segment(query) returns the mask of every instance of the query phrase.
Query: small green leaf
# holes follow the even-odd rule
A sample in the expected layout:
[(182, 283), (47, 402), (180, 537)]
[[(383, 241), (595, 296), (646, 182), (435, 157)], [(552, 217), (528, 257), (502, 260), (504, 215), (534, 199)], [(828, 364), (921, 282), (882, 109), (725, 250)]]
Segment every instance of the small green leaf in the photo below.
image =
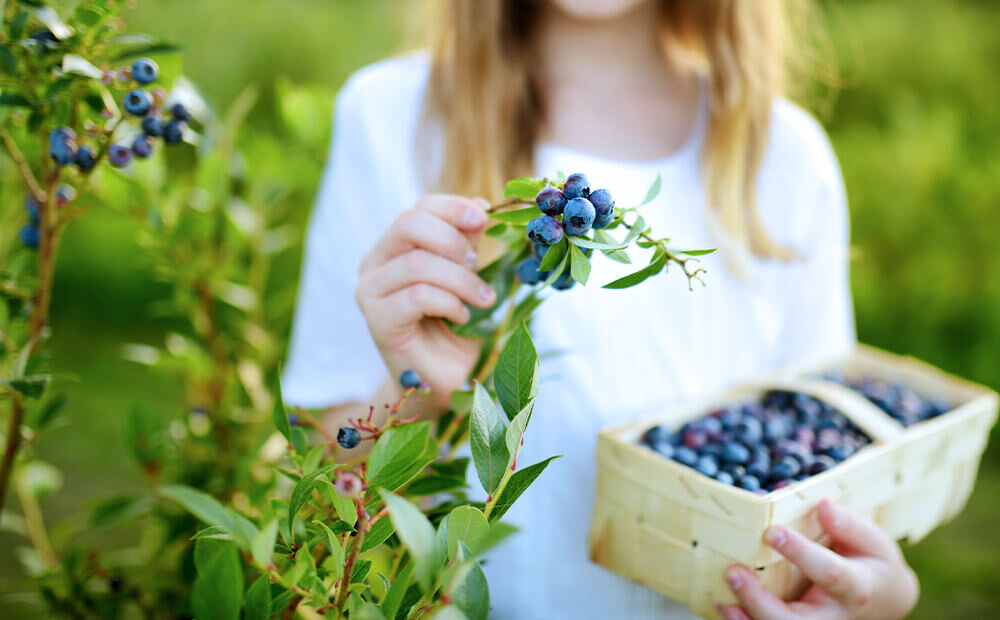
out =
[(666, 256), (662, 252), (656, 251), (652, 260), (648, 265), (638, 271), (618, 279), (610, 283), (606, 284), (603, 288), (612, 289), (620, 289), (634, 286), (659, 273), (666, 264)]
[(353, 567), (351, 576), (350, 583), (360, 583), (365, 581), (370, 571), (372, 564), (371, 560), (365, 559), (358, 559)]
[(233, 513), (229, 512), (211, 496), (198, 490), (182, 485), (165, 485), (160, 488), (161, 495), (177, 502), (194, 515), (210, 525), (218, 526), (231, 535), (240, 546), (245, 549), (249, 549), (250, 543), (242, 529), (237, 524)]
[(475, 396), (471, 413), (470, 428), (470, 437), (471, 451), (478, 475), (484, 490), (491, 496), (504, 475), (509, 459), (505, 441), (506, 421), (484, 386), (476, 381), (475, 388)]
[(514, 224), (526, 224), (530, 222), (534, 219), (541, 216), (542, 214), (537, 207), (532, 206), (526, 208), (501, 211), (494, 212), (490, 214), (490, 218), (502, 222)]
[(489, 524), (481, 511), (474, 507), (465, 505), (456, 507), (449, 514), (447, 528), (447, 558), (455, 558), (460, 542), (471, 549), (476, 549), (480, 540), (489, 530)]
[(639, 206), (642, 206), (649, 203), (655, 199), (661, 191), (662, 179), (659, 173), (650, 187), (645, 197)]
[(572, 245), (570, 251), (570, 265), (572, 278), (578, 282), (585, 285), (589, 277), (591, 269), (591, 265), (589, 260), (576, 245)]
[(254, 538), (251, 545), (252, 555), (255, 564), (260, 568), (266, 571), (271, 562), (278, 531), (278, 523), (276, 519), (272, 519), (259, 532)]
[[(574, 246), (602, 250), (617, 250), (627, 248), (629, 244), (615, 242), (613, 239), (610, 241), (604, 241), (592, 240), (582, 236), (566, 236)], [(602, 231), (595, 231), (595, 233)]]
[(41, 397), (50, 381), (51, 377), (48, 375), (30, 375), (15, 379), (7, 380), (0, 380), (0, 385), (5, 385), (18, 392), (32, 399), (37, 399)]
[(469, 620), (486, 620), (488, 615), (490, 598), (487, 579), (480, 564), (474, 560), (470, 560), (456, 572), (450, 584), (451, 600), (453, 605), (459, 608)]
[(324, 523), (318, 520), (314, 520), (313, 523), (317, 524), (325, 533), (327, 537), (327, 545), (330, 552), (333, 569), (334, 578), (338, 580), (343, 576), (343, 567), (345, 559), (343, 549), (336, 534)]
[(512, 420), (537, 393), (537, 379), (539, 364), (537, 353), (526, 325), (522, 323), (509, 337), (499, 357), (494, 370), (494, 386), (499, 400), (508, 418)]
[(328, 445), (322, 443), (312, 448), (302, 461), (302, 470), (304, 474), (308, 474), (316, 470)]
[(405, 593), (410, 583), (414, 567), (414, 562), (409, 562), (401, 569), (392, 583), (381, 603), (381, 608), (385, 617), (391, 619), (395, 617), (402, 601)]
[(275, 381), (273, 419), (275, 425), (278, 431), (289, 441), (291, 441), (291, 430), (285, 408), (282, 395), (280, 381), (280, 372)]
[(678, 251), (677, 253), (686, 255), (691, 256), (699, 256), (708, 255), (713, 253), (717, 251), (717, 248), (713, 248), (711, 249), (692, 250)]
[(251, 586), (247, 591), (244, 606), (244, 620), (267, 620), (271, 615), (271, 589), (269, 580), (269, 576), (265, 573), (260, 576)]
[(32, 102), (22, 95), (11, 93), (12, 94), (5, 93), (0, 95), (0, 106), (23, 107), (30, 107)]
[(553, 269), (548, 277), (542, 284), (541, 288), (547, 287), (554, 283), (562, 274), (566, 268), (569, 260), (569, 254), (567, 253), (563, 255), (563, 256), (558, 265)]
[(429, 620), (469, 620), (465, 614), (460, 609), (454, 605), (448, 605), (441, 608), (430, 617)]
[(364, 552), (374, 548), (380, 545), (390, 538), (394, 532), (393, 524), (391, 520), (383, 518), (375, 522), (362, 544), (361, 551)]
[(378, 606), (370, 602), (365, 602), (350, 615), (351, 620), (387, 620)]
[(332, 492), (328, 495), (339, 518), (350, 526), (354, 526), (358, 516), (356, 506), (351, 498), (343, 496), (337, 491), (335, 487), (331, 487)]
[(524, 199), (534, 199), (540, 191), (547, 185), (543, 179), (537, 179), (529, 177), (519, 177), (508, 182), (505, 187), (503, 196), (506, 198), (513, 196)]
[(506, 486), (496, 502), (490, 516), (490, 521), (497, 521), (502, 517), (518, 498), (534, 481), (544, 470), (552, 460), (559, 457), (553, 456), (514, 473), (508, 481)]
[(530, 400), (525, 406), (513, 419), (507, 429), (505, 438), (512, 465), (516, 462), (517, 455), (521, 445), (521, 441), (533, 411), (534, 400)]
[(198, 575), (191, 591), (191, 606), (195, 617), (225, 620), (235, 620), (239, 618), (243, 595), (243, 574), (237, 549), (232, 543), (209, 539), (199, 539), (195, 545), (195, 562)]
[(95, 79), (101, 79), (103, 72), (83, 57), (71, 54), (68, 54), (63, 57), (63, 64), (62, 68), (64, 73), (71, 73), (81, 75)]
[(416, 564), (415, 569), (421, 588), (425, 593), (429, 593), (441, 566), (441, 559), (434, 529), (421, 510), (405, 499), (390, 492), (382, 491), (381, 495), (389, 511), (389, 516), (400, 539), (407, 548), (412, 560)]
[(623, 264), (632, 264), (631, 259), (628, 254), (625, 250), (616, 250), (614, 251), (603, 251), (604, 254), (609, 258)]
[(298, 512), (305, 504), (309, 499), (318, 482), (318, 478), (330, 472), (335, 466), (328, 465), (302, 477), (298, 482), (293, 490), (289, 504), (288, 521), (290, 530), (294, 532), (294, 521)]
[(196, 540), (204, 538), (209, 538), (219, 540), (233, 541), (232, 536), (219, 526), (213, 525), (199, 531), (191, 537), (191, 540)]
[(539, 267), (540, 271), (548, 271), (560, 263), (564, 257), (567, 249), (568, 243), (565, 238), (557, 243), (549, 247), (542, 259)]
[(490, 525), (489, 531), (481, 537), (478, 542), (478, 548), (472, 550), (477, 556), (496, 546), (518, 531), (516, 527), (507, 523), (494, 520)]
[(437, 446), (430, 433), (430, 424), (426, 422), (418, 422), (395, 427), (382, 434), (376, 442), (369, 457), (367, 479), (368, 485), (372, 487), (379, 486), (395, 490), (413, 478), (428, 464), (436, 458)]
[(485, 231), (485, 234), (490, 237), (499, 238), (506, 234), (509, 228), (508, 224), (504, 223), (499, 223), (493, 226), (492, 226)]

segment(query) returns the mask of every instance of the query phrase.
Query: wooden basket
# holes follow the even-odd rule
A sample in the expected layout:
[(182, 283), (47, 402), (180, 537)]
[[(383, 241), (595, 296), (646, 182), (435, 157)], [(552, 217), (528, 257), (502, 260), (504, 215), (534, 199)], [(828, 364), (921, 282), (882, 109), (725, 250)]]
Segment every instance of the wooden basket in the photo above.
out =
[[(922, 362), (860, 346), (847, 357), (813, 367), (785, 369), (769, 379), (739, 386), (716, 396), (667, 411), (655, 417), (602, 431), (598, 437), (596, 495), (589, 542), (591, 559), (618, 574), (652, 588), (683, 603), (703, 617), (718, 617), (716, 605), (736, 602), (723, 577), (724, 568), (739, 562), (755, 569), (764, 585), (786, 599), (797, 597), (808, 584), (797, 568), (763, 543), (763, 532), (772, 525), (785, 524), (826, 543), (813, 508), (825, 497), (877, 522), (895, 538), (915, 541), (962, 510), (971, 492), (990, 429), (997, 418), (998, 400), (995, 392), (949, 375)], [(718, 482), (658, 454), (637, 442), (644, 431), (657, 423), (675, 429), (713, 409), (753, 399), (774, 388), (805, 392), (834, 406), (868, 434), (874, 442), (830, 470), (762, 496)], [(830, 370), (902, 383), (924, 397), (944, 397), (955, 406), (950, 412), (906, 429), (851, 389), (815, 377)]]

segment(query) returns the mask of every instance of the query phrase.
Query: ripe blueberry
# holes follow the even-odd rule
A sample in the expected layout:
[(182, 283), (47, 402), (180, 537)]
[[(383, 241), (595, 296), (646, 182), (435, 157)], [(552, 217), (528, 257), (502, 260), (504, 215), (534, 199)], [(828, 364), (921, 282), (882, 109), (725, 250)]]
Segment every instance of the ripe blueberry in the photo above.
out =
[(709, 455), (702, 455), (698, 460), (694, 468), (701, 473), (709, 477), (713, 477), (719, 473), (719, 469), (718, 464), (715, 458)]
[(153, 105), (153, 98), (147, 91), (140, 89), (135, 89), (126, 94), (124, 99), (123, 106), (126, 112), (134, 116), (143, 116), (147, 114)]
[(565, 195), (558, 188), (552, 187), (546, 187), (538, 193), (535, 200), (538, 207), (545, 215), (556, 216), (562, 214), (567, 201)]
[(182, 122), (176, 119), (170, 121), (163, 126), (162, 132), (165, 143), (170, 145), (182, 142), (183, 138), (183, 131)]
[(560, 241), (563, 236), (563, 226), (559, 221), (552, 217), (547, 215), (543, 215), (530, 221), (527, 227), (527, 236), (532, 242), (548, 245), (552, 245)]
[(729, 441), (724, 444), (722, 458), (724, 462), (737, 465), (742, 465), (747, 463), (750, 459), (750, 450), (742, 444), (736, 441)]
[(403, 388), (418, 388), (421, 384), (421, 377), (415, 370), (409, 369), (403, 372), (400, 377), (400, 382)]
[(642, 441), (651, 447), (657, 443), (669, 441), (669, 433), (665, 427), (658, 425), (650, 428), (642, 435)]
[(301, 423), (297, 415), (293, 414), (289, 414), (288, 417), (288, 421), (290, 426), (297, 426)]
[(747, 474), (739, 479), (738, 486), (749, 491), (756, 491), (760, 489), (761, 485), (759, 479), (753, 475)]
[(715, 479), (723, 484), (732, 485), (734, 484), (734, 480), (733, 476), (729, 473), (725, 471), (720, 471), (716, 474)]
[(161, 137), (163, 134), (163, 124), (161, 120), (158, 116), (149, 115), (144, 118), (141, 125), (144, 135), (151, 137)]
[(60, 166), (68, 165), (74, 161), (77, 149), (76, 142), (76, 136), (72, 129), (66, 127), (62, 127), (52, 131), (49, 136), (49, 152), (50, 156), (55, 163)]
[(591, 228), (596, 216), (595, 208), (591, 202), (586, 198), (578, 197), (568, 201), (564, 209), (564, 226), (567, 234), (576, 235), (585, 235)]
[(698, 455), (694, 450), (686, 446), (679, 446), (674, 450), (673, 459), (680, 463), (693, 468), (698, 462)]
[(603, 228), (610, 224), (613, 219), (615, 202), (608, 190), (604, 189), (599, 189), (594, 191), (590, 194), (589, 199), (595, 208), (596, 216), (593, 224), (593, 228)]
[(26, 197), (24, 205), (25, 209), (29, 216), (31, 223), (36, 225), (39, 221), (39, 206), (32, 196), (30, 195)]
[(532, 243), (532, 254), (536, 259), (542, 260), (545, 254), (550, 246), (540, 243)]
[(131, 74), (133, 79), (140, 84), (144, 85), (152, 83), (158, 77), (158, 66), (153, 60), (146, 58), (142, 58), (135, 61), (131, 67)]
[(114, 144), (109, 147), (108, 152), (108, 158), (111, 165), (118, 168), (122, 168), (126, 166), (131, 162), (132, 156), (132, 152), (130, 148), (126, 146), (118, 144)]
[(516, 268), (516, 273), (518, 277), (524, 284), (531, 285), (539, 283), (547, 276), (548, 272), (544, 272), (539, 269), (541, 263), (539, 259), (532, 256), (521, 261)]
[(136, 157), (143, 158), (148, 158), (152, 153), (152, 147), (153, 149), (152, 141), (144, 135), (140, 135), (135, 138), (132, 144), (132, 151)]
[(771, 478), (778, 480), (785, 480), (790, 479), (800, 474), (801, 468), (798, 461), (791, 457), (785, 457), (773, 466), (770, 473)]
[(673, 458), (675, 449), (673, 445), (666, 441), (661, 441), (649, 446), (655, 451), (662, 456), (669, 459)]
[(565, 179), (562, 192), (568, 200), (580, 197), (585, 198), (589, 196), (590, 190), (590, 185), (589, 181), (585, 175), (581, 173), (575, 173), (570, 175)]
[(85, 145), (81, 145), (77, 150), (75, 158), (75, 163), (80, 171), (86, 173), (93, 169), (96, 163), (96, 156), (93, 150), (89, 147)]
[(19, 230), (19, 238), (24, 245), (29, 248), (37, 248), (39, 244), (40, 238), (39, 230), (36, 225), (26, 224)]
[(176, 120), (186, 122), (191, 120), (191, 116), (189, 112), (182, 103), (175, 103), (170, 109), (172, 117)]
[(338, 432), (337, 441), (340, 446), (346, 449), (351, 449), (355, 447), (359, 444), (361, 439), (360, 432), (356, 429), (352, 427), (341, 427)]
[(808, 473), (811, 475), (815, 475), (821, 473), (830, 469), (836, 465), (836, 461), (830, 457), (825, 455), (819, 455), (814, 461), (808, 469)]

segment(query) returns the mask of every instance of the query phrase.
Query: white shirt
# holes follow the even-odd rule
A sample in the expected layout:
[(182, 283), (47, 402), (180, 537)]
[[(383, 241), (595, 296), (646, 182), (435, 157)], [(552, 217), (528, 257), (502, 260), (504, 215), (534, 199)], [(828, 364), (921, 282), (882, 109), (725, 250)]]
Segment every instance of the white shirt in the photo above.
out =
[[(706, 285), (689, 292), (684, 276), (675, 269), (627, 290), (602, 290), (600, 286), (644, 264), (645, 257), (632, 250), (632, 268), (595, 255), (589, 286), (553, 293), (537, 312), (532, 329), (541, 358), (541, 391), (519, 461), (525, 465), (561, 453), (504, 518), (522, 530), (489, 556), (484, 566), (490, 582), (492, 614), (494, 618), (684, 618), (691, 613), (653, 591), (625, 580), (588, 561), (587, 538), (593, 500), (595, 439), (599, 430), (643, 416), (670, 404), (705, 395), (788, 364), (838, 355), (852, 347), (855, 338), (847, 271), (847, 207), (840, 169), (823, 129), (807, 113), (785, 100), (774, 103), (768, 148), (757, 186), (762, 221), (776, 240), (799, 251), (805, 259), (790, 263), (754, 260), (747, 277), (731, 275), (717, 254), (703, 258)], [(298, 305), (282, 387), (288, 402), (307, 407), (323, 407), (351, 401), (367, 402), (387, 373), (353, 297), (360, 259), (398, 214), (424, 193), (421, 161), (414, 148), (429, 71), (429, 57), (418, 55), (382, 61), (352, 75), (337, 99), (333, 143), (308, 234)], [(664, 179), (659, 197), (640, 210), (656, 235), (671, 237), (678, 249), (714, 248), (719, 242), (711, 235), (699, 166), (706, 121), (705, 104), (687, 143), (673, 155), (657, 161), (619, 162), (549, 144), (539, 145), (534, 156), (538, 176), (584, 171), (594, 187), (609, 188), (619, 206), (637, 205), (658, 173)], [(481, 492), (474, 472), (470, 472), (470, 488)]]

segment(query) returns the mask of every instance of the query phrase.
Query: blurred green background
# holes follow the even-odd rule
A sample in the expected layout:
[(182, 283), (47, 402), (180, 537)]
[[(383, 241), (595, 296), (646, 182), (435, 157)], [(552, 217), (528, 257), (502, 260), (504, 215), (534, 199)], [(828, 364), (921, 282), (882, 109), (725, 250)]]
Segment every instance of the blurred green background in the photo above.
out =
[[(897, 352), (913, 354), (945, 369), (996, 388), (1000, 386), (1000, 192), (1000, 85), (995, 72), (1000, 63), (1000, 5), (988, 2), (889, 0), (874, 3), (857, 0), (838, 3), (825, 11), (843, 71), (843, 87), (833, 106), (821, 113), (843, 167), (851, 204), (854, 256), (852, 276), (860, 340)], [(185, 414), (172, 408), (181, 388), (120, 357), (123, 342), (162, 343), (163, 326), (147, 310), (161, 292), (141, 264), (123, 258), (141, 253), (133, 240), (138, 225), (119, 214), (98, 210), (70, 230), (59, 266), (54, 307), (54, 368), (77, 368), (79, 381), (68, 386), (70, 424), (52, 433), (39, 448), (42, 457), (63, 469), (66, 485), (44, 505), (49, 522), (81, 514), (93, 499), (143, 485), (140, 476), (128, 460), (122, 436), (123, 413), (136, 400), (157, 403), (164, 417)], [(333, 94), (350, 72), (415, 42), (412, 12), (384, 0), (291, 0), (247, 3), (234, 0), (142, 2), (131, 14), (131, 28), (182, 44), (185, 70), (216, 109), (225, 109), (247, 84), (259, 85), (262, 97), (251, 116), (250, 130), (280, 136), (285, 132), (275, 94), (290, 82)], [(984, 459), (977, 488), (965, 513), (906, 552), (921, 579), (922, 596), (914, 618), (990, 617), (1000, 608), (1000, 533), (996, 526), (1000, 499), (1000, 451), (993, 442)], [(292, 222), (303, 230), (322, 166), (323, 150), (318, 148), (310, 165), (280, 172), (303, 201)], [(20, 577), (15, 548), (2, 533), (0, 548), (0, 592), (13, 590)], [(297, 279), (298, 265), (293, 259), (280, 266), (279, 278)], [(321, 143), (329, 127), (327, 117), (315, 120)]]

